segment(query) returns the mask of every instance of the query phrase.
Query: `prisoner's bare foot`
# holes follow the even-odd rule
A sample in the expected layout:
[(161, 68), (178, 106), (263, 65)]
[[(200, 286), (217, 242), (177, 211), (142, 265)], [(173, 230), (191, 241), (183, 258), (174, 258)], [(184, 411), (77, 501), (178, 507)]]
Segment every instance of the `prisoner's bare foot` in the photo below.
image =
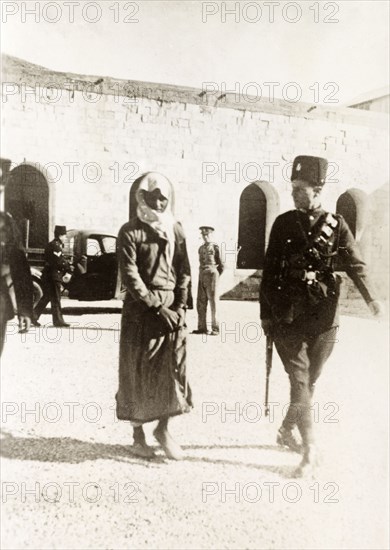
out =
[(154, 431), (154, 435), (156, 439), (160, 444), (164, 451), (167, 457), (174, 460), (181, 460), (184, 456), (183, 450), (178, 443), (174, 441), (174, 440), (166, 429), (162, 429), (158, 427)]

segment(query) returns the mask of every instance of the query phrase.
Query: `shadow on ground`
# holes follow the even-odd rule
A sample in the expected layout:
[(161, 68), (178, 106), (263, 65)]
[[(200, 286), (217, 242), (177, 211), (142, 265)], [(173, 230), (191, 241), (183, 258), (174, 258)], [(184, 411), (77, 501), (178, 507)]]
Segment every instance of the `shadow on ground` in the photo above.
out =
[[(5, 430), (1, 430), (0, 456), (4, 458), (20, 460), (59, 463), (77, 464), (85, 461), (102, 459), (150, 466), (164, 463), (167, 459), (162, 455), (150, 460), (143, 459), (133, 455), (131, 446), (117, 445), (89, 442), (66, 437), (62, 438), (56, 437), (51, 438), (41, 437), (16, 437)], [(242, 461), (189, 455), (182, 461), (238, 466), (270, 472), (285, 477), (291, 477), (291, 467), (286, 465), (276, 466), (258, 463), (249, 463)], [(248, 449), (255, 449), (261, 451), (277, 451), (281, 453), (289, 452), (276, 446), (270, 445), (202, 445), (183, 446), (183, 449), (189, 451), (193, 450), (198, 451), (204, 449), (212, 450), (221, 449), (231, 450)]]
[[(81, 306), (76, 307), (68, 306), (62, 306), (62, 312), (63, 314), (75, 316), (87, 314), (120, 314), (122, 311), (122, 309), (118, 307)], [(51, 307), (44, 309), (44, 314), (51, 314)]]

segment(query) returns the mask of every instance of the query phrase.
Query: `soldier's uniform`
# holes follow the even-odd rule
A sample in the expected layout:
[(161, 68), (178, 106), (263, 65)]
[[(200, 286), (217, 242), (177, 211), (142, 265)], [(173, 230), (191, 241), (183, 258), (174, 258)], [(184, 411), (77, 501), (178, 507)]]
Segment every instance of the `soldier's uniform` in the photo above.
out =
[[(340, 257), (346, 272), (353, 281), (368, 304), (374, 300), (374, 292), (368, 278), (367, 268), (361, 256), (353, 236), (342, 216), (329, 213), (320, 207), (307, 211), (296, 209), (280, 215), (274, 222), (266, 255), (260, 294), (261, 318), (272, 321), (271, 328), (276, 348), (290, 380), (290, 405), (282, 426), (282, 444), (284, 433), (290, 434), (296, 423), (302, 436), (303, 450), (306, 454), (314, 442), (310, 407), (315, 383), (333, 348), (338, 324), (338, 303), (341, 278), (334, 271), (335, 257)], [(292, 180), (301, 179), (313, 187), (321, 187), (325, 181), (327, 162), (316, 157), (297, 157), (293, 164)]]
[[(211, 333), (215, 335), (219, 333), (219, 322), (217, 316), (218, 284), (219, 278), (225, 268), (221, 258), (219, 247), (216, 243), (210, 242), (206, 242), (198, 249), (199, 259), (199, 273), (197, 299), (198, 330), (193, 333), (207, 333), (207, 305), (210, 304), (211, 316)], [(201, 226), (200, 229), (203, 234), (209, 234), (215, 230), (210, 226)]]
[(63, 226), (55, 226), (55, 238), (45, 247), (45, 266), (42, 275), (43, 296), (38, 303), (34, 311), (34, 323), (39, 325), (38, 320), (43, 311), (49, 302), (51, 302), (51, 307), (54, 326), (69, 326), (64, 320), (61, 307), (61, 293), (62, 279), (65, 273), (70, 270), (70, 263), (65, 258), (63, 254), (63, 245), (58, 236), (66, 234), (66, 228)]
[(16, 225), (10, 214), (0, 212), (0, 267), (1, 271), (0, 284), (0, 355), (3, 348), (7, 322), (14, 317), (14, 308), (10, 294), (13, 286), (16, 300), (18, 316), (27, 317), (31, 319), (33, 307), (33, 288), (30, 270)]

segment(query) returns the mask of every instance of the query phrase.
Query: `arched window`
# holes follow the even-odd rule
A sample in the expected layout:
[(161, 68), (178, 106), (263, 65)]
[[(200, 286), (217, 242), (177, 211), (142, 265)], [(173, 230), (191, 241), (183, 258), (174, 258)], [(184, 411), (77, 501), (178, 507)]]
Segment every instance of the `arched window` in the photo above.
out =
[(239, 250), (237, 260), (237, 267), (241, 269), (260, 269), (263, 267), (265, 252), (271, 226), (279, 210), (279, 202), (277, 192), (268, 182), (262, 181), (256, 181), (245, 188), (240, 197), (238, 244)]
[(22, 164), (10, 171), (6, 180), (5, 195), (5, 208), (14, 218), (25, 240), (28, 235), (28, 246), (31, 248), (42, 248), (46, 246), (49, 238), (49, 186), (47, 180), (41, 171), (29, 164)]
[(337, 201), (336, 208), (336, 213), (341, 214), (347, 223), (353, 235), (358, 242), (361, 239), (366, 223), (368, 208), (368, 199), (366, 194), (359, 189), (351, 188), (344, 192)]

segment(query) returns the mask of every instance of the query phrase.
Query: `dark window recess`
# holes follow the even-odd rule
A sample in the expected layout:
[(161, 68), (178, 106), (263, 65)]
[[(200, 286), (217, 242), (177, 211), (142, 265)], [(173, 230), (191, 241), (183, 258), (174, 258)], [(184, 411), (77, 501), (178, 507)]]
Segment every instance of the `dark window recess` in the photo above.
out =
[(337, 201), (336, 208), (336, 213), (342, 215), (349, 227), (354, 237), (356, 237), (357, 221), (357, 207), (356, 202), (352, 195), (347, 191), (341, 195)]
[(237, 263), (237, 267), (243, 269), (260, 269), (263, 267), (265, 251), (266, 217), (267, 200), (265, 194), (257, 185), (253, 183), (248, 186), (242, 193), (240, 199), (238, 245), (239, 249)]
[(11, 213), (15, 220), (24, 239), (28, 238), (28, 246), (32, 248), (41, 248), (45, 247), (48, 241), (49, 213), (49, 190), (47, 180), (41, 172), (31, 165), (21, 165), (10, 171), (7, 181), (5, 191), (5, 207), (7, 211)]
[[(367, 238), (368, 201), (367, 195), (361, 190), (355, 188), (351, 188), (344, 192), (337, 201), (336, 206), (336, 213), (342, 215), (349, 227), (358, 244), (364, 258), (369, 252), (367, 248), (368, 243)], [(345, 266), (340, 256), (336, 263), (336, 268), (339, 270), (344, 270)]]

